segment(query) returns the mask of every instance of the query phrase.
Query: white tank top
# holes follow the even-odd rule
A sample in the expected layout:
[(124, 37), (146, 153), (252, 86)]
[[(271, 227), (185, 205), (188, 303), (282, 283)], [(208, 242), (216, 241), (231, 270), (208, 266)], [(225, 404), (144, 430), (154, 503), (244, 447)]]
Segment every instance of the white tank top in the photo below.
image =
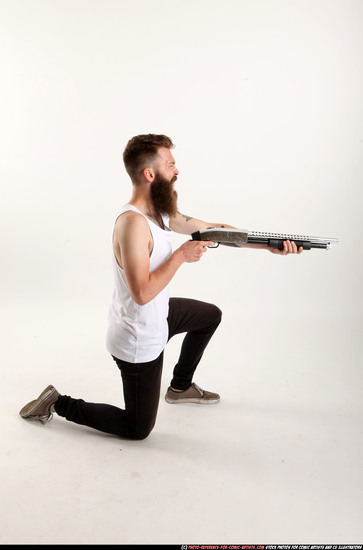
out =
[[(106, 342), (107, 350), (117, 358), (132, 363), (147, 362), (156, 359), (164, 349), (168, 338), (168, 327), (167, 320), (169, 305), (169, 290), (168, 285), (153, 299), (145, 305), (139, 305), (131, 298), (124, 271), (118, 264), (113, 252), (114, 293), (108, 317), (109, 321)], [(162, 229), (148, 218), (132, 205), (127, 204), (122, 209), (119, 215), (131, 210), (143, 215), (147, 221), (153, 238), (153, 248), (150, 258), (150, 273), (157, 270), (172, 254), (171, 233), (168, 216), (163, 216), (163, 221), (166, 229)]]

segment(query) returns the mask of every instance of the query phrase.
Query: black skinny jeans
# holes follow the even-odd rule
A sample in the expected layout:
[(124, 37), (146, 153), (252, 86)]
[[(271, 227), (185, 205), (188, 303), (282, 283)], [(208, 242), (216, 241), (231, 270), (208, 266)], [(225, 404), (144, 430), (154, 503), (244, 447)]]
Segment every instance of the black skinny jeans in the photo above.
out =
[[(70, 421), (125, 438), (134, 439), (145, 439), (151, 432), (155, 424), (160, 397), (160, 391), (163, 361), (163, 351), (159, 357), (152, 361), (143, 363), (130, 363), (114, 358), (121, 372), (125, 405), (125, 410), (112, 405), (99, 403), (90, 403), (64, 395), (59, 396), (54, 408), (58, 414)], [(204, 351), (213, 334), (221, 321), (221, 311), (215, 305), (191, 299), (179, 298), (171, 298), (169, 302), (169, 313), (168, 317), (169, 339), (178, 334), (187, 332), (182, 343), (179, 359), (174, 369), (171, 386), (176, 389), (185, 390), (190, 387), (195, 370), (201, 359)]]

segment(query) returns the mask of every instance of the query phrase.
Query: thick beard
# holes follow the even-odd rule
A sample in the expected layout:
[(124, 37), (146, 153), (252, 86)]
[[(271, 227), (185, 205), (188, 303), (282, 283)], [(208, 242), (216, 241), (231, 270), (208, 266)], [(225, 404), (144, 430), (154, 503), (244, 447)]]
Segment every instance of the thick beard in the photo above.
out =
[(156, 213), (161, 214), (166, 214), (170, 217), (174, 217), (177, 213), (177, 193), (174, 189), (174, 183), (177, 178), (175, 177), (170, 181), (163, 177), (159, 174), (157, 174), (155, 179), (151, 186), (151, 197), (154, 208)]

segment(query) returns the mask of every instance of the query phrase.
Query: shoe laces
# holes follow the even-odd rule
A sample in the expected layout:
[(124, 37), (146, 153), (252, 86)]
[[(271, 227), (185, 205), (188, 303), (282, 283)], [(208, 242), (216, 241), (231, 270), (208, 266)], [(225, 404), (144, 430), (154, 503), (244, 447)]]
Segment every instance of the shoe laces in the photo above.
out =
[(195, 383), (193, 381), (192, 385), (201, 395), (202, 396), (204, 395), (204, 391)]

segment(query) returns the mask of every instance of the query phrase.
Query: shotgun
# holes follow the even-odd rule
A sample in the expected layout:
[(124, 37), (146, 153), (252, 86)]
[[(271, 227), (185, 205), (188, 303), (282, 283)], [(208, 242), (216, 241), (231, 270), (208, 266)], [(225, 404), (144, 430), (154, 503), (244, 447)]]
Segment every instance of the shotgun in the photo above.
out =
[(278, 249), (283, 249), (283, 242), (286, 240), (294, 241), (298, 248), (302, 246), (304, 250), (309, 250), (313, 248), (322, 249), (330, 249), (331, 245), (339, 242), (338, 238), (327, 238), (302, 235), (251, 231), (233, 228), (215, 227), (211, 227), (206, 229), (194, 232), (191, 235), (193, 240), (206, 241), (212, 241), (217, 244), (213, 248), (217, 247), (221, 244), (227, 246), (238, 247), (245, 244), (251, 244), (265, 246)]

